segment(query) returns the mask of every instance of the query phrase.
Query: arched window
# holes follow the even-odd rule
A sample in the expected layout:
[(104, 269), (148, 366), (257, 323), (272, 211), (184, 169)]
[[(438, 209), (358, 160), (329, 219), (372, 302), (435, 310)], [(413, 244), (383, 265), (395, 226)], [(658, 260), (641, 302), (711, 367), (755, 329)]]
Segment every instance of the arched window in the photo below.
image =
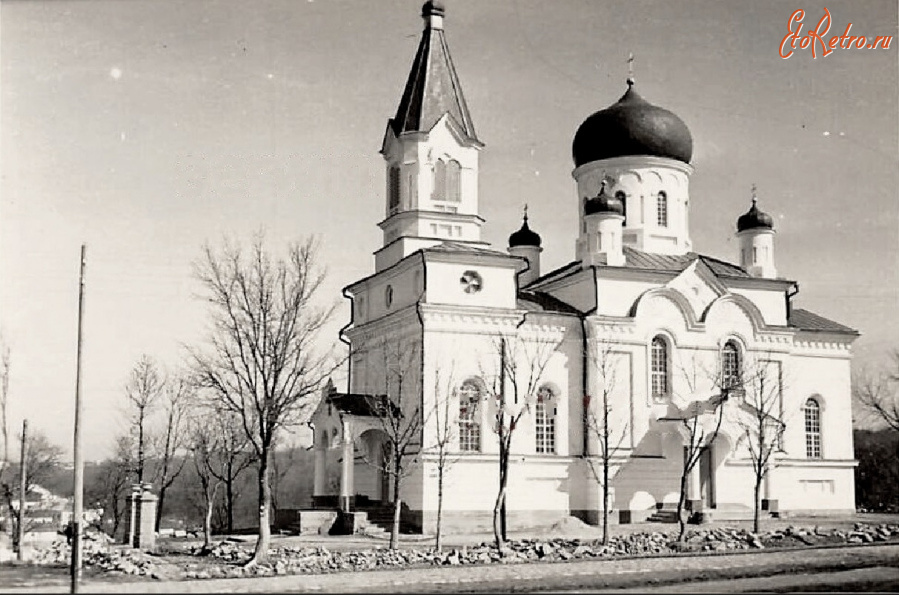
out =
[(452, 202), (461, 202), (461, 166), (457, 160), (450, 160), (446, 167), (446, 189), (445, 200)]
[(463, 452), (479, 452), (481, 448), (481, 426), (479, 420), (481, 393), (480, 385), (475, 380), (466, 380), (459, 389), (459, 450)]
[(667, 195), (664, 191), (660, 191), (657, 196), (657, 223), (659, 227), (668, 227), (668, 208)]
[(535, 407), (535, 436), (536, 442), (535, 449), (537, 453), (556, 453), (555, 434), (555, 395), (552, 389), (547, 386), (542, 386), (537, 393), (537, 401)]
[(432, 199), (436, 201), (443, 201), (447, 200), (446, 196), (447, 176), (447, 170), (446, 163), (442, 160), (436, 160), (434, 167), (434, 188), (432, 196)]
[(738, 388), (742, 384), (740, 354), (737, 344), (733, 341), (727, 341), (722, 350), (722, 358), (721, 362), (722, 374), (722, 389)]
[(669, 375), (669, 351), (667, 342), (662, 336), (657, 336), (652, 339), (651, 348), (651, 387), (653, 400), (662, 400), (666, 399), (670, 396)]
[(805, 427), (806, 457), (812, 459), (818, 459), (822, 458), (821, 443), (821, 410), (819, 402), (813, 398), (809, 398), (803, 407)]
[(622, 206), (622, 214), (624, 217), (623, 225), (627, 226), (627, 199), (626, 195), (623, 191), (619, 191), (615, 193), (615, 197), (621, 202)]
[(394, 214), (399, 210), (400, 202), (400, 168), (397, 166), (391, 166), (388, 170), (388, 206), (389, 214)]

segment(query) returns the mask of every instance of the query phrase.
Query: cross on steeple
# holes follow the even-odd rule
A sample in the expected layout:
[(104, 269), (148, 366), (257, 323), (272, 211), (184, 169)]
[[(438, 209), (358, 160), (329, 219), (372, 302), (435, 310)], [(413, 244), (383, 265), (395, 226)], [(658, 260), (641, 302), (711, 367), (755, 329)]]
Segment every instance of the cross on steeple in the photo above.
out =
[(634, 56), (632, 52), (629, 52), (629, 56), (627, 60), (628, 66), (628, 74), (627, 83), (629, 86), (633, 86), (635, 82), (634, 75)]
[(754, 206), (757, 202), (757, 187), (755, 183), (754, 182), (751, 186), (751, 196), (752, 203)]
[(528, 220), (528, 207), (527, 203), (525, 203), (523, 209), (523, 221), (526, 223)]

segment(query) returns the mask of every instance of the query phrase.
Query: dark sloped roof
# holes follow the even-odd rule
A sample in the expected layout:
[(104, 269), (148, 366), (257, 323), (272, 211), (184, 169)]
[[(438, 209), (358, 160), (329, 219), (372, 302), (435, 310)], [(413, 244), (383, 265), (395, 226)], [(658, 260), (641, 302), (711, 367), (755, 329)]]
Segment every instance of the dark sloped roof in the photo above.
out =
[(675, 272), (682, 272), (696, 260), (701, 259), (717, 275), (731, 277), (749, 277), (748, 273), (739, 266), (707, 256), (692, 252), (681, 255), (670, 255), (649, 253), (624, 245), (623, 250), (625, 257), (625, 267), (649, 270), (655, 270)]
[(474, 127), (449, 51), (442, 28), (434, 28), (426, 25), (395, 117), (390, 122), (390, 126), (397, 137), (404, 132), (428, 132), (444, 114), (449, 114), (463, 135), (469, 139), (479, 143)]
[(859, 335), (858, 331), (849, 327), (828, 319), (804, 309), (793, 308), (790, 313), (788, 322), (789, 326), (797, 328), (804, 331), (824, 332)]
[(381, 417), (386, 415), (388, 405), (396, 415), (399, 411), (395, 404), (384, 395), (374, 395), (351, 393), (335, 393), (328, 395), (327, 402), (343, 412), (351, 415), (375, 417)]
[(421, 249), (425, 252), (462, 253), (466, 253), (481, 254), (495, 256), (511, 257), (508, 253), (464, 243), (452, 241), (446, 241), (434, 246)]
[(567, 303), (547, 293), (536, 291), (531, 292), (527, 291), (521, 291), (517, 294), (519, 300), (537, 305), (541, 311), (562, 313), (567, 314), (581, 314), (581, 312)]

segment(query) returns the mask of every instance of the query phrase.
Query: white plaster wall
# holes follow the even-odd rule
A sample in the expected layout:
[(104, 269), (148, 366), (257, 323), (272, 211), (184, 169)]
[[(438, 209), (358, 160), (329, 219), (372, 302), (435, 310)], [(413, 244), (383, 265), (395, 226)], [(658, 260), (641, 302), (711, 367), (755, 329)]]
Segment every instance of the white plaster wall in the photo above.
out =
[[(649, 252), (668, 254), (683, 254), (691, 249), (688, 225), (689, 191), (689, 179), (692, 169), (689, 165), (670, 159), (640, 156), (631, 156), (595, 161), (578, 167), (573, 173), (577, 184), (581, 217), (585, 200), (598, 195), (603, 179), (609, 177), (614, 181), (605, 190), (612, 195), (619, 191), (624, 191), (627, 197), (627, 218), (625, 228), (625, 243)], [(656, 197), (660, 191), (666, 192), (668, 205), (668, 227), (661, 227), (657, 224)], [(636, 238), (632, 243), (627, 241), (628, 236)]]
[(852, 433), (851, 383), (850, 360), (845, 357), (826, 358), (813, 356), (793, 355), (785, 369), (785, 421), (787, 425), (784, 438), (787, 457), (795, 459), (806, 459), (804, 420), (802, 408), (809, 397), (816, 396), (821, 407), (821, 428), (822, 458), (830, 460), (854, 460)]
[[(427, 299), (429, 303), (484, 307), (515, 309), (517, 284), (515, 277), (517, 269), (513, 266), (507, 267), (492, 266), (481, 264), (465, 264), (436, 262), (430, 261), (427, 266)], [(483, 281), (481, 290), (475, 293), (465, 293), (460, 282), (463, 273), (470, 270), (477, 272)]]
[(658, 282), (607, 278), (599, 277), (597, 281), (598, 295), (598, 304), (597, 313), (602, 315), (626, 317), (637, 298), (646, 291), (659, 286)]
[(854, 467), (826, 467), (809, 464), (802, 465), (794, 464), (775, 468), (775, 479), (777, 483), (777, 494), (781, 510), (855, 510)]
[(745, 296), (757, 306), (761, 312), (766, 324), (771, 325), (778, 325), (782, 326), (787, 324), (786, 301), (784, 291), (765, 289), (748, 289), (735, 287), (730, 289), (732, 293)]

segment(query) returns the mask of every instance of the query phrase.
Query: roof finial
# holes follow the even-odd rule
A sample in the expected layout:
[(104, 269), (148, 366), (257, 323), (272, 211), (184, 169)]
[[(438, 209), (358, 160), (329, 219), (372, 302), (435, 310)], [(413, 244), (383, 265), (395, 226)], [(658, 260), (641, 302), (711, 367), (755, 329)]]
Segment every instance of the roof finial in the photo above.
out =
[(523, 209), (523, 222), (526, 224), (528, 220), (528, 207), (527, 203), (525, 203)]
[(757, 187), (755, 183), (754, 182), (751, 186), (752, 201), (752, 205), (755, 206), (757, 202)]
[(632, 52), (629, 52), (629, 56), (627, 61), (628, 65), (628, 74), (627, 83), (630, 88), (635, 84), (634, 73), (634, 56)]

